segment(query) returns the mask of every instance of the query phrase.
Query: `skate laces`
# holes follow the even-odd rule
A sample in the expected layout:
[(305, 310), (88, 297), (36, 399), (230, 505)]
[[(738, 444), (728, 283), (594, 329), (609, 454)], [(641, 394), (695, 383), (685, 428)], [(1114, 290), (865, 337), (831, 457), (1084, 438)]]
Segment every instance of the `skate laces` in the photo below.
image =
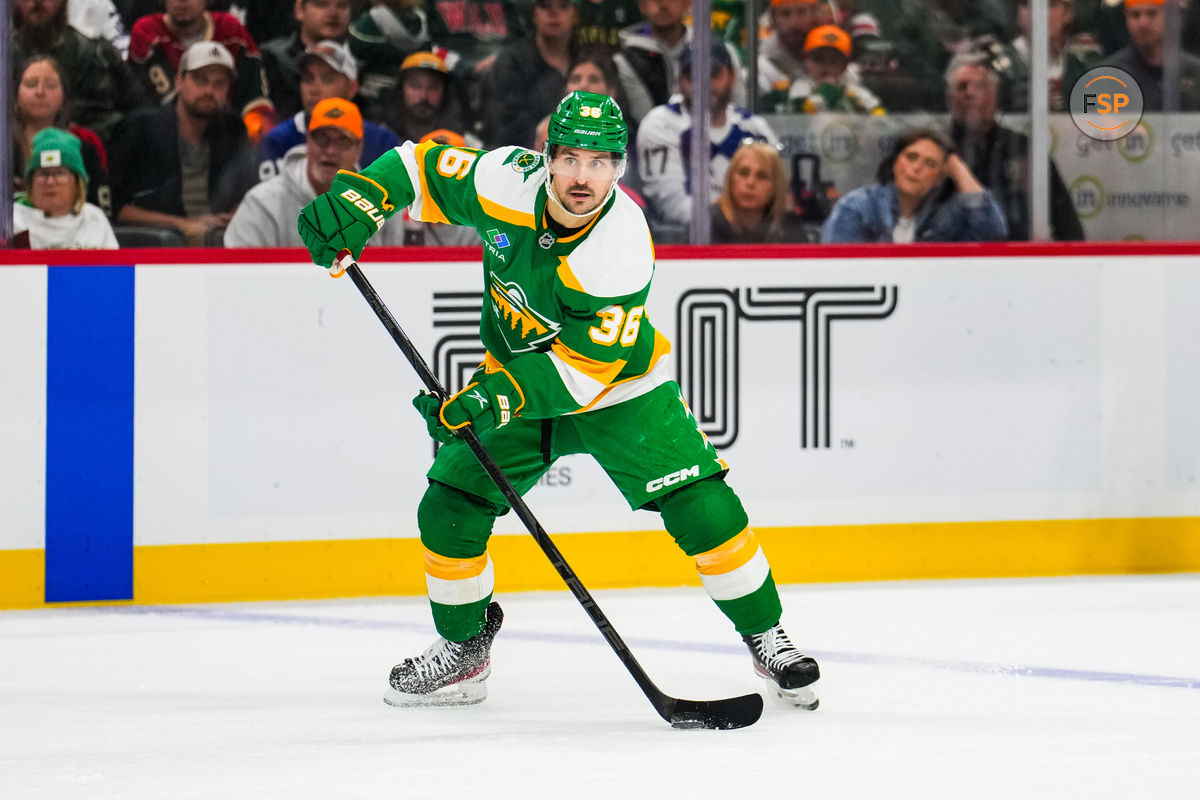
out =
[(418, 677), (424, 680), (441, 677), (454, 671), (458, 664), (464, 645), (444, 639), (439, 639), (420, 656), (410, 660)]
[(791, 643), (786, 633), (779, 624), (764, 632), (754, 636), (755, 649), (760, 658), (769, 666), (773, 668), (779, 668), (803, 660), (806, 656)]

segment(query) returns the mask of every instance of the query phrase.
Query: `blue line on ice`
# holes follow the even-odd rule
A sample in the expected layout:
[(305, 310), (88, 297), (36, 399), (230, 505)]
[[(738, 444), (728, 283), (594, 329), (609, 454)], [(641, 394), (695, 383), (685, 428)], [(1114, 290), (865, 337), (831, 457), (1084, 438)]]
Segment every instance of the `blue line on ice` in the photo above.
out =
[[(896, 666), (923, 669), (936, 669), (979, 674), (1040, 678), (1192, 689), (1200, 689), (1200, 678), (1083, 670), (990, 662), (962, 661), (844, 652), (805, 650), (822, 662)], [(303, 625), (376, 630), (428, 630), (431, 625), (360, 619), (243, 611), (230, 608), (163, 606), (129, 606), (95, 609), (108, 613), (159, 615), (234, 622)], [(723, 654), (745, 654), (743, 646), (651, 639), (628, 639), (626, 643), (635, 648)], [(544, 642), (599, 645), (602, 640), (598, 634), (573, 634), (505, 630), (506, 638)]]

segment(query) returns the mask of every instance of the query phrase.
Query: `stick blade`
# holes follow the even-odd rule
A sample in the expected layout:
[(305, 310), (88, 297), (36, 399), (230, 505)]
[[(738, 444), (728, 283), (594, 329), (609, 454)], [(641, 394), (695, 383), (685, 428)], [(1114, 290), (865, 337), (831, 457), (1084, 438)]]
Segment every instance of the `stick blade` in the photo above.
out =
[(728, 730), (746, 727), (758, 721), (763, 711), (763, 697), (756, 693), (738, 697), (709, 701), (698, 701), (679, 699), (673, 699), (669, 708), (659, 710), (662, 715), (675, 729), (695, 729)]

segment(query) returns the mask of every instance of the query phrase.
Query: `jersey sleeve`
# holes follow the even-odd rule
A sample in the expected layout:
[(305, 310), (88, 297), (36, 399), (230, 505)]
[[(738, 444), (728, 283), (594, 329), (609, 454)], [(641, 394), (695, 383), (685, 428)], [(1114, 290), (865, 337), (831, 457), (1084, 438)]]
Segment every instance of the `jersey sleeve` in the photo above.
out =
[(420, 221), (474, 226), (476, 213), (480, 206), (475, 185), (475, 169), (478, 161), (486, 152), (464, 147), (441, 145), (431, 140), (420, 144), (406, 142), (382, 155), (360, 173), (375, 182), (388, 193), (388, 199), (395, 207), (392, 214), (403, 208), (409, 208), (411, 218)]

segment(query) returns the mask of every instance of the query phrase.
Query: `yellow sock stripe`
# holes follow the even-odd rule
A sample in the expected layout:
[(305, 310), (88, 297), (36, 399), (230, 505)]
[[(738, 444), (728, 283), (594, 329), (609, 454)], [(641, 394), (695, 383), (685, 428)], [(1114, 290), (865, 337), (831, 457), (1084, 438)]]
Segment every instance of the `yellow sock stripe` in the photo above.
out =
[(716, 575), (730, 572), (746, 564), (759, 549), (758, 543), (749, 527), (719, 546), (696, 556), (696, 569), (703, 575)]
[(493, 566), (487, 553), (477, 558), (467, 559), (448, 559), (426, 550), (426, 591), (430, 600), (443, 605), (460, 605), (476, 602), (489, 596), (494, 590), (495, 583)]
[(424, 567), (426, 573), (440, 579), (453, 580), (475, 577), (483, 573), (489, 562), (488, 556), (486, 552), (481, 556), (467, 559), (457, 559), (442, 556), (425, 548), (424, 553)]
[(769, 575), (770, 567), (761, 549), (755, 546), (748, 561), (728, 572), (717, 574), (700, 573), (699, 577), (706, 591), (714, 601), (734, 600), (750, 594), (760, 588)]

